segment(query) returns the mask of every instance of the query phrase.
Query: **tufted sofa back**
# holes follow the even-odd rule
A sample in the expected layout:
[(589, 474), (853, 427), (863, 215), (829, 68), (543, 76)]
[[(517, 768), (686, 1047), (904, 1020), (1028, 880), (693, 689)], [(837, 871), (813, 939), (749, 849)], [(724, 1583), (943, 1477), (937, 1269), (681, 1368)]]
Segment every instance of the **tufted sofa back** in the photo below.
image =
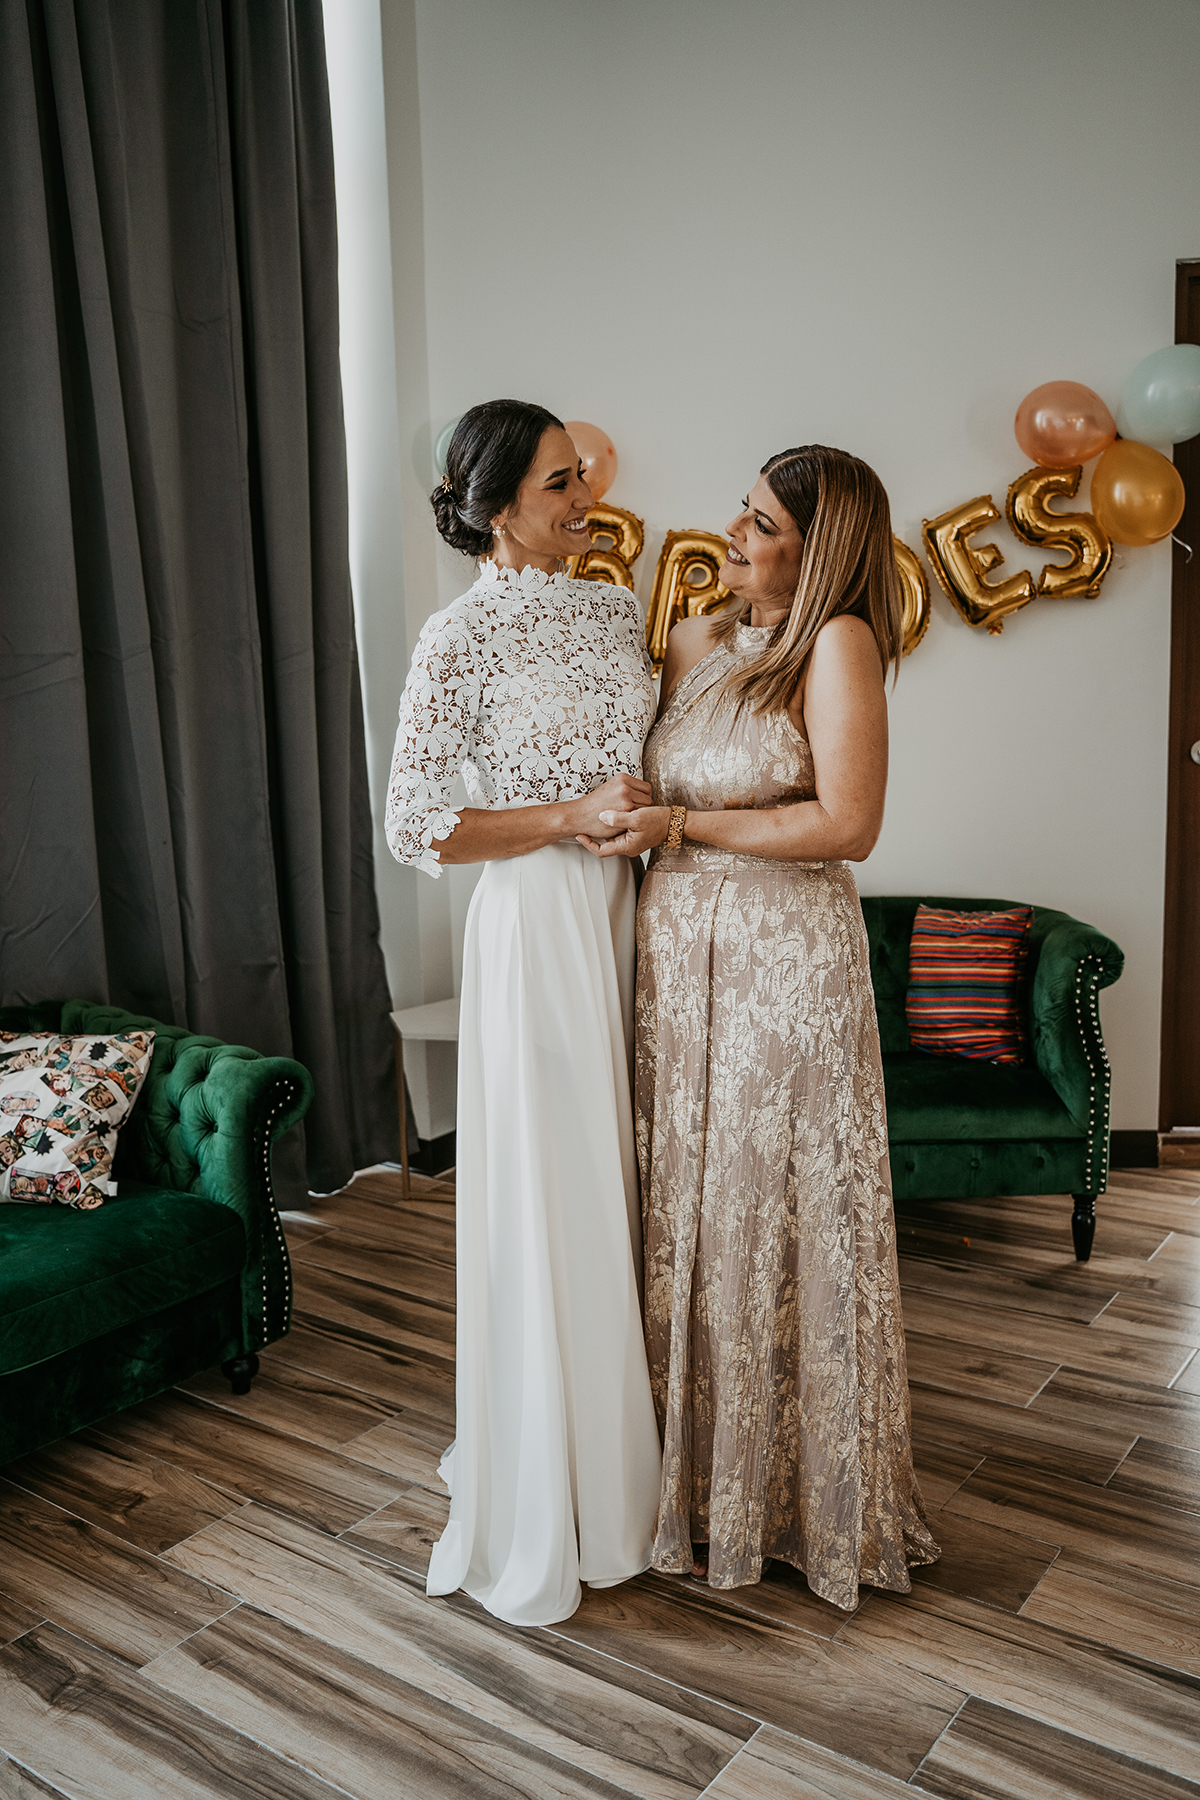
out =
[[(231, 1132), (244, 1132), (246, 1108), (238, 1103), (250, 1067), (268, 1060), (250, 1048), (229, 1044), (117, 1008), (83, 1001), (67, 1001), (62, 1008), (60, 1029), (65, 1033), (98, 1035), (143, 1027), (156, 1031), (155, 1046), (144, 1088), (119, 1138), (116, 1173), (178, 1190), (209, 1194), (221, 1191), (225, 1184)], [(278, 1122), (281, 1130), (290, 1120)]]
[(102, 1036), (144, 1027), (156, 1033), (154, 1050), (142, 1091), (118, 1138), (115, 1174), (154, 1188), (197, 1195), (234, 1210), (242, 1222), (246, 1255), (241, 1274), (241, 1318), (237, 1336), (244, 1354), (254, 1351), (286, 1332), (290, 1316), (291, 1278), (286, 1245), (272, 1190), (271, 1151), (273, 1141), (302, 1119), (314, 1095), (310, 1072), (292, 1058), (270, 1057), (112, 1006), (71, 1000), (0, 1009), (0, 1029)]

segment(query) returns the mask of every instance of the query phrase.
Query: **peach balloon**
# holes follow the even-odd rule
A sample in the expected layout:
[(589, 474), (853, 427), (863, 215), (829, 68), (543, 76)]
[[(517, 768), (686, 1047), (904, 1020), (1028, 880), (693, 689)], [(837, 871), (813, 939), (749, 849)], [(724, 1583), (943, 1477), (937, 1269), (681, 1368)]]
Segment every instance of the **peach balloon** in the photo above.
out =
[(1113, 444), (1117, 434), (1116, 420), (1103, 400), (1090, 388), (1071, 381), (1053, 381), (1032, 390), (1021, 403), (1015, 417), (1015, 434), (1022, 451), (1038, 465), (1048, 468), (1070, 468), (1086, 462)]
[(1099, 525), (1112, 539), (1127, 546), (1144, 547), (1168, 537), (1182, 517), (1185, 500), (1184, 484), (1174, 465), (1157, 450), (1135, 441), (1120, 440), (1103, 454), (1093, 474), (1091, 486), (1091, 509)]
[(592, 424), (577, 420), (565, 422), (565, 428), (574, 443), (584, 467), (584, 475), (595, 501), (599, 501), (611, 487), (616, 478), (618, 462), (615, 446), (604, 431)]

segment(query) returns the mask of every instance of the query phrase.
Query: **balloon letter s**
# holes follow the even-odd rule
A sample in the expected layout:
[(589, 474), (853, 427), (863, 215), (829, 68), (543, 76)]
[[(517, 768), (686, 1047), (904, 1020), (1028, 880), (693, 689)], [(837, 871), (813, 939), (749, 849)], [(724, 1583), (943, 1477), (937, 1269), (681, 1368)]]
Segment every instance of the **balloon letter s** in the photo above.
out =
[(1013, 533), (1027, 545), (1069, 549), (1071, 556), (1066, 564), (1044, 564), (1037, 585), (1037, 594), (1053, 597), (1097, 596), (1112, 558), (1111, 541), (1091, 513), (1057, 513), (1048, 504), (1053, 495), (1075, 496), (1083, 469), (1079, 466), (1063, 470), (1032, 468), (1011, 484), (1007, 494), (1006, 515)]

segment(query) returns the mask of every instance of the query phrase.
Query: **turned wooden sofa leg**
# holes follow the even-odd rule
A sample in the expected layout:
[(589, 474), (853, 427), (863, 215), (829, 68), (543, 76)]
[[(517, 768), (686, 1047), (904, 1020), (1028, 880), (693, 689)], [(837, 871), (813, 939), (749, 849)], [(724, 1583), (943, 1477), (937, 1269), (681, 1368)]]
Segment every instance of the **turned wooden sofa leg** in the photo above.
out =
[(258, 1373), (260, 1365), (258, 1355), (251, 1353), (227, 1361), (221, 1365), (222, 1372), (230, 1382), (233, 1395), (243, 1395), (249, 1393), (253, 1377)]
[(1096, 1196), (1093, 1192), (1073, 1195), (1074, 1207), (1072, 1218), (1072, 1231), (1076, 1260), (1085, 1263), (1090, 1259), (1095, 1230), (1095, 1204)]

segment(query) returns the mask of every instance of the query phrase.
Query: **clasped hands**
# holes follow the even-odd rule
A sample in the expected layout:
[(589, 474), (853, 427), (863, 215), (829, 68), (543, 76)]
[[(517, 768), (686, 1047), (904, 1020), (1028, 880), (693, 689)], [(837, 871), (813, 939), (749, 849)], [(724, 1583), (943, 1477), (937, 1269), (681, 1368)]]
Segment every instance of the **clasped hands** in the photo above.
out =
[(612, 778), (591, 794), (573, 803), (575, 839), (597, 857), (620, 855), (632, 857), (648, 852), (666, 839), (670, 820), (670, 807), (651, 805), (652, 793), (650, 785), (641, 779), (622, 774)]

